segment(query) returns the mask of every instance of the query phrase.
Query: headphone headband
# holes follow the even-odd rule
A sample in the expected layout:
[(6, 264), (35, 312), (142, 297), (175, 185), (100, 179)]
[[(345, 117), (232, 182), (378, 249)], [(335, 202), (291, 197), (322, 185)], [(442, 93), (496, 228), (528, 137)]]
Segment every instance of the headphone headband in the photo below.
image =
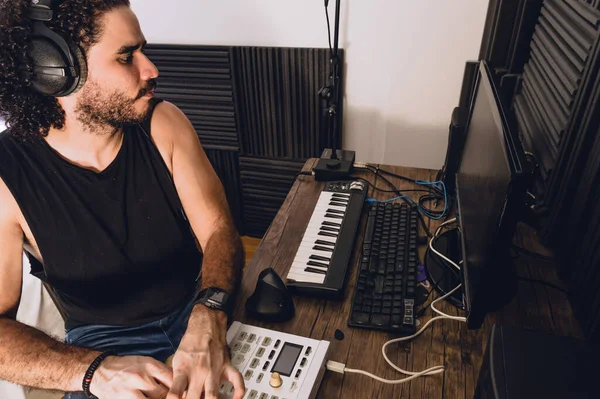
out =
[(27, 16), (30, 20), (37, 21), (49, 22), (53, 19), (54, 15), (52, 4), (52, 0), (32, 0), (29, 5), (27, 9)]

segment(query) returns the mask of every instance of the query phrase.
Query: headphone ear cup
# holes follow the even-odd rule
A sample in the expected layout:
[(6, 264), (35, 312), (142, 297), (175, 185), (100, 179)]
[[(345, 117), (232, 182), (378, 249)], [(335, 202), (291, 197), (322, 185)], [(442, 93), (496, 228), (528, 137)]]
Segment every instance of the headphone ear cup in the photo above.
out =
[(74, 83), (73, 81), (72, 87), (65, 91), (65, 93), (60, 95), (65, 96), (76, 92), (80, 90), (85, 83), (87, 79), (87, 65), (86, 58), (83, 52), (80, 47), (74, 44), (69, 43), (69, 47), (73, 56), (75, 63), (75, 68), (77, 72), (78, 76), (74, 78)]
[(56, 96), (63, 92), (64, 88), (73, 85), (73, 77), (54, 75), (39, 72), (43, 67), (58, 68), (67, 68), (65, 61), (64, 56), (57, 46), (47, 38), (42, 36), (32, 38), (29, 49), (29, 56), (32, 60), (34, 69), (31, 81), (34, 89), (43, 94), (52, 96)]
[(87, 63), (82, 50), (77, 46), (67, 41), (59, 34), (53, 31), (42, 22), (36, 21), (33, 25), (32, 36), (28, 53), (33, 63), (33, 75), (31, 80), (34, 89), (43, 94), (57, 97), (68, 95), (80, 89), (86, 81), (87, 73)]

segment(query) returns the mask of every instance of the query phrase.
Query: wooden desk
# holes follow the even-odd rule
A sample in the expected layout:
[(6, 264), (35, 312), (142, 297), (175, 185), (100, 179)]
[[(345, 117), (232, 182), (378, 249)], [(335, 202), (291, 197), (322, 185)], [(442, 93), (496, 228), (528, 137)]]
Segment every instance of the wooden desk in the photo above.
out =
[[(392, 346), (388, 351), (390, 358), (402, 368), (413, 371), (420, 371), (435, 365), (446, 365), (445, 373), (421, 378), (399, 385), (383, 384), (363, 375), (326, 372), (317, 398), (363, 399), (368, 398), (472, 398), (491, 326), (495, 323), (533, 328), (564, 335), (581, 337), (564, 294), (551, 288), (526, 282), (520, 282), (518, 294), (510, 304), (500, 312), (488, 315), (483, 327), (478, 330), (468, 330), (463, 322), (448, 320), (435, 321), (424, 333), (411, 342)], [(324, 183), (315, 182), (313, 176), (299, 176), (253, 257), (245, 270), (235, 320), (272, 329), (331, 342), (329, 359), (345, 363), (348, 368), (362, 369), (388, 379), (399, 379), (405, 376), (396, 372), (386, 363), (381, 354), (382, 345), (388, 340), (397, 337), (391, 334), (347, 327), (353, 289), (355, 284), (360, 246), (364, 234), (366, 218), (363, 214), (351, 261), (344, 299), (337, 301), (295, 296), (296, 316), (286, 323), (266, 323), (246, 318), (243, 304), (254, 290), (259, 272), (268, 267), (273, 267), (284, 279), (293, 259)], [(520, 275), (560, 285), (551, 262), (520, 256), (517, 261)], [(413, 178), (432, 181), (437, 171), (403, 167), (381, 166), (382, 169)], [(532, 230), (520, 225), (515, 240), (521, 245), (539, 252), (544, 251)], [(366, 172), (354, 173), (385, 189), (389, 189), (383, 181)], [(390, 178), (398, 188), (407, 190), (416, 188), (412, 183)], [(367, 196), (382, 199), (392, 198), (392, 194), (378, 192), (371, 188)], [(459, 310), (444, 302), (439, 308), (448, 314), (459, 315)], [(335, 329), (341, 330), (346, 337), (341, 341), (334, 338)], [(310, 170), (317, 160), (311, 159), (304, 165), (304, 170)], [(424, 324), (432, 315), (429, 309), (420, 320)], [(439, 223), (429, 220), (429, 228), (433, 231)], [(420, 251), (420, 261), (424, 255), (424, 246)]]

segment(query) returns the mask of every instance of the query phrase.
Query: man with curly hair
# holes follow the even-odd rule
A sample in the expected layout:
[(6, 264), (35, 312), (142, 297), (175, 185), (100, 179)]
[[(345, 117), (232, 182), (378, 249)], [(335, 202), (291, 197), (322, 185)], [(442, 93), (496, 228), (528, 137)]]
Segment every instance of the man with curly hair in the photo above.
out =
[[(235, 291), (243, 261), (243, 250), (228, 209), (222, 186), (211, 166), (187, 117), (175, 105), (154, 98), (158, 70), (144, 54), (145, 38), (127, 0), (0, 0), (0, 118), (6, 121), (8, 130), (0, 134), (0, 378), (22, 385), (68, 392), (66, 398), (83, 398), (92, 394), (100, 398), (217, 398), (220, 382), (227, 379), (235, 388), (235, 399), (244, 396), (242, 375), (232, 366), (226, 347), (226, 298)], [(65, 344), (15, 320), (21, 294), (23, 250), (31, 261), (31, 274), (41, 279), (52, 293), (65, 320)], [(38, 66), (36, 59), (44, 57), (45, 46), (33, 42), (34, 35), (52, 36), (41, 23), (67, 40), (78, 67)], [(45, 84), (43, 75), (49, 73), (51, 81), (77, 75), (76, 85), (63, 92)], [(222, 307), (205, 305), (209, 292), (223, 299)], [(172, 368), (162, 363), (173, 354)], [(42, 23), (31, 15), (41, 15)]]

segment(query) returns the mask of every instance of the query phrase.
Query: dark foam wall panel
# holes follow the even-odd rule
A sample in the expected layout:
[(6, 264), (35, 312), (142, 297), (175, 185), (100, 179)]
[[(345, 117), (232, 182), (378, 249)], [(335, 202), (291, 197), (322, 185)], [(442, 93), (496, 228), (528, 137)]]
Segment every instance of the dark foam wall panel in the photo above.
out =
[(279, 210), (293, 183), (295, 175), (300, 171), (304, 163), (303, 161), (286, 160), (251, 157), (241, 157), (240, 160), (243, 200), (245, 207), (245, 217), (246, 234), (256, 236), (262, 236)]
[(543, 233), (546, 244), (552, 247), (559, 258), (561, 276), (568, 281), (572, 292), (571, 303), (587, 335), (595, 340), (600, 340), (600, 240), (597, 227), (600, 222), (600, 192), (597, 187), (600, 182), (600, 43), (600, 13), (597, 1), (567, 0), (545, 0), (530, 45), (530, 55), (522, 73), (520, 88), (513, 102), (513, 106), (524, 146), (534, 154), (539, 165), (537, 209), (546, 210), (547, 222)]
[(186, 46), (149, 44), (146, 49), (146, 54), (157, 67), (159, 71), (158, 87), (156, 91), (157, 95), (177, 105), (188, 117), (194, 126), (204, 146), (210, 148), (225, 148), (231, 150), (239, 147), (235, 109), (230, 52), (229, 47), (207, 46)]
[(515, 101), (515, 110), (525, 143), (536, 154), (541, 154), (538, 159), (544, 181), (550, 178), (559, 158), (564, 133), (567, 129), (573, 115), (575, 100), (579, 93), (583, 75), (589, 60), (591, 51), (598, 32), (596, 25), (598, 13), (594, 16), (587, 13), (581, 13), (579, 8), (571, 6), (579, 3), (560, 0), (546, 0), (544, 4), (531, 43), (529, 60), (524, 68), (521, 90)]
[[(326, 121), (318, 94), (320, 88), (328, 83), (329, 71), (329, 49), (294, 48), (239, 47), (232, 48), (234, 64), (236, 65), (235, 80), (240, 127), (240, 140), (243, 154), (276, 158), (306, 159), (319, 156), (325, 147), (330, 147), (334, 141), (339, 148), (341, 142), (341, 128), (333, 138), (328, 136)], [(343, 109), (343, 104), (339, 104), (339, 109)], [(341, 122), (341, 112), (338, 116)]]

